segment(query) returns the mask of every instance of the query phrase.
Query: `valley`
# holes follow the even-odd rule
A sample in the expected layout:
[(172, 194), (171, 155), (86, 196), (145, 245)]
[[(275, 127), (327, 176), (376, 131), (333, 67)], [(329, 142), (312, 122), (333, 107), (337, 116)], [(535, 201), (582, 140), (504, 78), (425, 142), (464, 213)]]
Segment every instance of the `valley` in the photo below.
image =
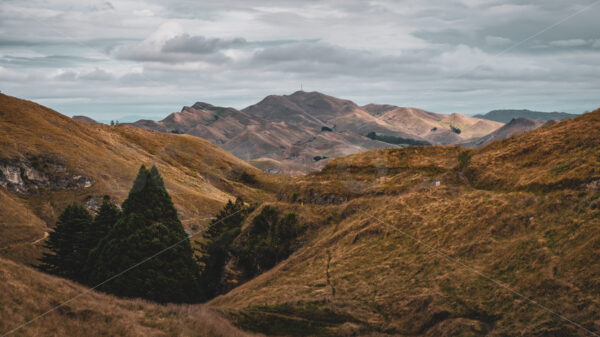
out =
[[(20, 330), (23, 335), (79, 334), (89, 331), (115, 335), (170, 335), (243, 336), (254, 333), (275, 336), (505, 336), (589, 336), (600, 331), (599, 302), (600, 150), (600, 110), (556, 123), (534, 123), (536, 127), (494, 138), (481, 147), (469, 148), (454, 144), (375, 149), (341, 156), (332, 154), (319, 170), (292, 178), (282, 174), (268, 174), (212, 144), (194, 136), (149, 130), (125, 125), (112, 126), (81, 123), (32, 102), (2, 95), (0, 99), (1, 212), (0, 247), (3, 291), (0, 331), (7, 331), (82, 292), (86, 293)], [(72, 282), (29, 269), (43, 251), (42, 240), (66, 205), (77, 201), (93, 211), (96, 201), (108, 194), (117, 203), (124, 201), (140, 164), (158, 166), (185, 229), (196, 231), (209, 228), (211, 220), (228, 201), (241, 197), (251, 208), (234, 226), (233, 237), (227, 239), (225, 261), (221, 261), (220, 294), (204, 304), (160, 305), (140, 300), (118, 299), (83, 287)], [(288, 247), (273, 264), (246, 262), (248, 254), (261, 257), (262, 241), (267, 252)], [(449, 123), (433, 115), (427, 127), (469, 125), (473, 120), (454, 115)], [(401, 114), (396, 107), (370, 106), (369, 111), (385, 121)], [(348, 116), (336, 119), (311, 111), (316, 118), (351, 127), (355, 121)], [(464, 137), (485, 136), (491, 131), (475, 121)], [(330, 101), (351, 114), (360, 115), (365, 111), (347, 102)], [(282, 218), (294, 213), (294, 235), (285, 234)], [(202, 248), (207, 236), (191, 237), (192, 245)], [(321, 130), (308, 116), (300, 122)], [(196, 110), (210, 113), (211, 106), (196, 106)], [(278, 112), (260, 110), (263, 118)], [(295, 106), (306, 103), (297, 96)], [(414, 110), (411, 114), (430, 114)]]

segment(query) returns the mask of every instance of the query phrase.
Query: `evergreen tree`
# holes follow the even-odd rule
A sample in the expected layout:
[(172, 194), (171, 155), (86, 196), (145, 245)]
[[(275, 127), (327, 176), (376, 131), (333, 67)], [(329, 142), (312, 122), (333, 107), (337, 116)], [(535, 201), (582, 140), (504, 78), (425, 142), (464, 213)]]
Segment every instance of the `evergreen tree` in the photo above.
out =
[[(113, 203), (111, 201), (109, 196), (104, 196), (102, 205), (92, 223), (85, 234), (85, 242), (87, 247), (90, 247), (90, 251), (99, 245), (102, 239), (106, 237), (119, 218), (121, 213), (117, 206)], [(87, 282), (94, 267), (91, 262), (88, 254), (85, 258), (86, 264), (84, 269), (82, 281)]]
[(202, 285), (205, 300), (210, 299), (224, 292), (221, 282), (224, 269), (230, 256), (230, 247), (236, 237), (240, 234), (244, 219), (253, 210), (249, 207), (245, 207), (242, 199), (237, 198), (234, 204), (230, 199), (204, 233), (205, 242), (202, 246), (202, 256), (199, 261), (204, 265), (200, 280)]
[(98, 284), (141, 262), (140, 264), (101, 286), (99, 289), (119, 296), (144, 298), (162, 303), (171, 302), (194, 302), (199, 299), (198, 268), (194, 260), (191, 245), (181, 223), (178, 219), (176, 210), (155, 166), (150, 171), (142, 166), (127, 199), (123, 204), (123, 214), (98, 246), (91, 252), (89, 261), (92, 271), (89, 280), (90, 284)]
[(85, 241), (86, 234), (90, 227), (92, 222), (92, 216), (84, 206), (73, 204), (68, 206), (60, 216), (55, 228), (50, 234), (44, 246), (49, 249), (51, 253), (44, 253), (41, 259), (40, 269), (47, 272), (78, 281), (82, 281), (82, 273), (86, 260), (91, 248)]

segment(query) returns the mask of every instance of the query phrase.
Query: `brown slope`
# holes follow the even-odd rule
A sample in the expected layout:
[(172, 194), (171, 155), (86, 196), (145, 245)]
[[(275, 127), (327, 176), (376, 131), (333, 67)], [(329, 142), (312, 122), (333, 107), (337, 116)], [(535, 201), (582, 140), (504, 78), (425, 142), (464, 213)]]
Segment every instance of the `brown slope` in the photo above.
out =
[[(471, 137), (480, 137), (486, 135), (502, 126), (501, 123), (470, 117), (459, 114), (444, 115), (430, 112), (420, 109), (399, 107), (391, 105), (382, 105), (370, 104), (362, 107), (362, 108), (389, 125), (392, 129), (394, 128), (407, 134), (413, 135), (413, 137), (427, 140), (435, 144), (455, 144)], [(451, 127), (460, 129), (460, 134), (453, 131)]]
[(511, 121), (495, 131), (485, 136), (473, 139), (460, 145), (471, 147), (479, 147), (488, 144), (492, 142), (501, 140), (506, 139), (515, 135), (537, 129), (547, 123), (546, 122), (534, 120), (526, 118), (519, 118), (511, 120)]
[[(373, 104), (361, 107), (352, 102), (315, 92), (298, 91), (290, 95), (270, 95), (259, 102), (240, 111), (232, 108), (216, 107), (206, 103), (197, 103), (171, 115), (159, 122), (142, 120), (132, 124), (139, 127), (166, 132), (191, 134), (200, 137), (220, 146), (245, 160), (268, 158), (280, 163), (277, 169), (287, 173), (308, 172), (322, 167), (325, 162), (310, 163), (310, 159), (324, 156), (319, 149), (325, 140), (331, 140), (329, 158), (369, 149), (397, 146), (399, 144), (386, 144), (366, 138), (369, 133), (395, 138), (397, 143), (404, 138), (405, 146), (417, 141), (438, 144), (451, 144), (462, 143), (468, 138), (484, 136), (499, 127), (500, 123), (472, 118), (457, 114), (451, 115), (436, 114), (419, 109)], [(339, 136), (325, 135), (329, 128)], [(460, 133), (453, 131), (452, 127), (460, 128)]]
[(109, 195), (119, 202), (126, 197), (140, 165), (156, 165), (164, 178), (166, 186), (186, 226), (202, 226), (206, 221), (199, 220), (212, 215), (226, 201), (242, 194), (250, 201), (268, 198), (268, 192), (240, 183), (240, 177), (243, 172), (254, 174), (259, 182), (256, 186), (267, 186), (269, 178), (253, 167), (214, 145), (197, 137), (156, 132), (123, 125), (115, 126), (83, 124), (35, 103), (0, 94), (0, 195), (21, 210), (27, 210), (27, 222), (23, 223), (23, 212), (3, 214), (0, 218), (0, 246), (4, 255), (33, 262), (30, 258), (34, 255), (19, 255), (40, 247), (29, 243), (41, 237), (68, 203), (75, 202), (85, 202), (92, 207), (101, 200), (103, 195)]
[(89, 124), (99, 124), (98, 122), (93, 119), (86, 116), (74, 116), (71, 118), (77, 121)]
[[(302, 213), (318, 222), (306, 236), (304, 246), (272, 270), (212, 301), (214, 305), (224, 309), (240, 326), (277, 333), (313, 328), (312, 335), (509, 336), (587, 336), (600, 330), (597, 314), (600, 308), (597, 292), (600, 281), (600, 266), (595, 256), (600, 239), (599, 146), (597, 130), (600, 126), (600, 111), (519, 135), (475, 151), (469, 162), (460, 147), (416, 147), (401, 149), (371, 151), (333, 160), (324, 170), (296, 179), (277, 207)], [(582, 325), (584, 329), (525, 299), (531, 298), (544, 307)], [(543, 193), (530, 189), (532, 181), (552, 188)], [(459, 178), (464, 165), (474, 188)], [(576, 184), (566, 184), (576, 178)]]
[(204, 336), (208, 337), (255, 336), (238, 330), (217, 313), (203, 305), (173, 305), (163, 306), (141, 300), (127, 300), (91, 291), (29, 323), (24, 324), (62, 303), (89, 289), (67, 280), (41, 273), (28, 267), (0, 258), (0, 285), (3, 289), (0, 293), (0, 334), (4, 334), (22, 325), (20, 329), (13, 332), (10, 336)]
[[(556, 123), (500, 141), (492, 143), (483, 148), (474, 151), (465, 172), (476, 185), (487, 188), (514, 189), (540, 189), (544, 190), (567, 187), (582, 188), (587, 184), (597, 185), (600, 180), (600, 135), (597, 131), (600, 126), (600, 109), (573, 119), (569, 119)], [(491, 164), (492, 169), (486, 169)]]

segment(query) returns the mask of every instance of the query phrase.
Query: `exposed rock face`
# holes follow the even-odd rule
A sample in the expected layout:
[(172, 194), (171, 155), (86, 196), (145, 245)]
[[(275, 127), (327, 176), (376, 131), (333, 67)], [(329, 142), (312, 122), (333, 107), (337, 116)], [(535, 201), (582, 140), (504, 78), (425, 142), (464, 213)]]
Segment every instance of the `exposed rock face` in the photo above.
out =
[(0, 158), (0, 186), (19, 193), (27, 193), (43, 189), (59, 190), (64, 189), (88, 188), (94, 183), (93, 179), (81, 174), (74, 174), (68, 171), (66, 167), (59, 158), (47, 157), (25, 157), (27, 158), (9, 159)]

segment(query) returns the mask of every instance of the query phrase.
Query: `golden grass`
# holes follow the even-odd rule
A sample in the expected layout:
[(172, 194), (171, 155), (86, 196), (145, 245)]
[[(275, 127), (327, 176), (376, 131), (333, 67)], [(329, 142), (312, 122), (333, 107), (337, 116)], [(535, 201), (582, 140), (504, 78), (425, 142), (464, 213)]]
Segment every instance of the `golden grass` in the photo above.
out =
[[(473, 181), (474, 188), (460, 178), (461, 166), (458, 158), (463, 149), (456, 147), (434, 147), (371, 151), (334, 160), (323, 171), (295, 179), (285, 193), (286, 201), (304, 205), (298, 211), (329, 219), (316, 226), (303, 247), (272, 270), (210, 302), (223, 309), (241, 326), (252, 328), (261, 325), (248, 319), (292, 323), (308, 315), (305, 308), (309, 305), (313, 314), (327, 312), (342, 317), (350, 316), (346, 323), (323, 327), (319, 335), (346, 335), (349, 323), (353, 325), (352, 333), (430, 336), (497, 336), (516, 335), (539, 336), (588, 336), (587, 332), (554, 315), (443, 256), (449, 256), (529, 297), (593, 331), (599, 332), (600, 288), (600, 192), (583, 184), (556, 184), (576, 177), (579, 183), (598, 178), (598, 133), (591, 132), (600, 128), (599, 111), (571, 121), (564, 122), (476, 151), (466, 165), (467, 176)], [(309, 195), (346, 195), (347, 200), (338, 205), (314, 205)], [(574, 155), (578, 160), (562, 172), (550, 172), (554, 164)], [(549, 189), (531, 188), (533, 182), (553, 187)], [(518, 154), (521, 148), (530, 148), (531, 157)], [(438, 188), (430, 183), (436, 180), (442, 183)], [(323, 323), (313, 317), (312, 323)]]
[[(15, 331), (10, 336), (181, 336), (224, 337), (235, 336), (240, 337), (253, 336), (234, 327), (219, 314), (203, 305), (159, 305), (141, 300), (126, 300), (92, 291), (55, 310)], [(88, 289), (69, 281), (41, 273), (8, 260), (0, 259), (0, 283), (2, 287), (0, 294), (0, 334), (4, 334), (44, 313), (50, 309)]]
[[(35, 103), (0, 94), (0, 159), (14, 159), (42, 155), (55, 157), (64, 162), (70, 174), (83, 174), (93, 178), (94, 184), (88, 188), (61, 190), (46, 190), (24, 194), (7, 193), (3, 190), (0, 197), (8, 203), (0, 207), (1, 212), (0, 221), (9, 225), (9, 230), (0, 227), (0, 248), (32, 240), (42, 235), (45, 230), (44, 221), (52, 226), (58, 215), (70, 202), (81, 202), (90, 196), (100, 200), (106, 193), (120, 202), (126, 198), (140, 165), (156, 165), (164, 178), (166, 186), (177, 208), (183, 211), (179, 216), (187, 227), (197, 227), (205, 225), (206, 221), (197, 220), (213, 216), (227, 200), (242, 196), (248, 201), (253, 202), (273, 199), (282, 177), (266, 174), (212, 144), (197, 137), (156, 132), (127, 126), (92, 125), (78, 122)], [(257, 182), (251, 185), (245, 184), (238, 179), (243, 172), (254, 175)], [(28, 252), (11, 252), (8, 256), (14, 257)], [(10, 228), (20, 228), (24, 230), (14, 231)]]

